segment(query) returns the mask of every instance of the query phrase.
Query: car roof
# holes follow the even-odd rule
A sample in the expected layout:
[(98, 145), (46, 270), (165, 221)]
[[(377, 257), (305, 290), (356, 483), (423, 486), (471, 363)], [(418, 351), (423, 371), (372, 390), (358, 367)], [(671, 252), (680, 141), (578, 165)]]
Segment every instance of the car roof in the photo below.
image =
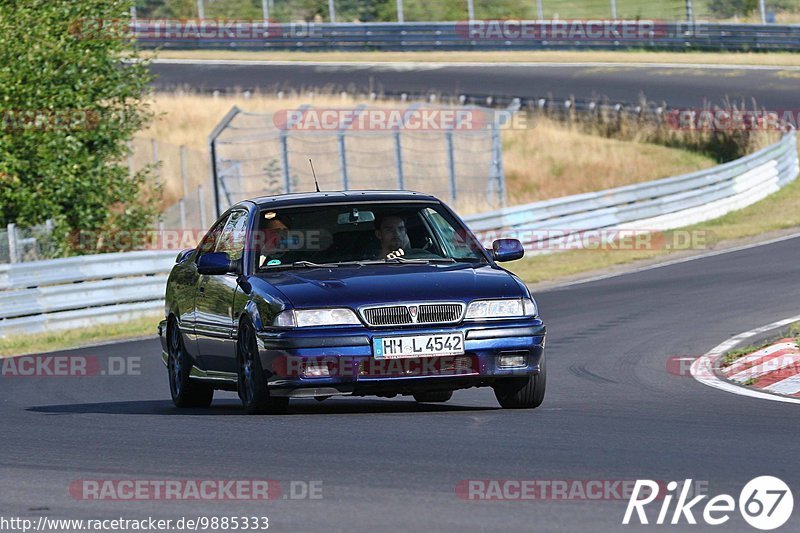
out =
[(376, 201), (420, 201), (441, 202), (436, 197), (423, 193), (410, 191), (388, 190), (352, 190), (337, 192), (315, 192), (286, 194), (254, 198), (247, 201), (255, 204), (259, 207), (279, 207), (339, 203), (365, 202)]

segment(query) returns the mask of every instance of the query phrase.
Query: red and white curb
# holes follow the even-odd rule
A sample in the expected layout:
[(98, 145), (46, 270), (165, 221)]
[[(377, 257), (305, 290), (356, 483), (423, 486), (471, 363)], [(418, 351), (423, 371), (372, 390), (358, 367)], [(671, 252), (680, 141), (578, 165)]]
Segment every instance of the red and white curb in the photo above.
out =
[(796, 397), (800, 397), (800, 349), (794, 339), (788, 338), (737, 359), (732, 365), (721, 368), (721, 375), (735, 383), (777, 394), (782, 394)]
[[(718, 368), (726, 352), (748, 339), (785, 326), (800, 320), (798, 315), (745, 332), (730, 338), (696, 360), (691, 367), (692, 376), (705, 385), (744, 396), (788, 403), (800, 403), (800, 352), (793, 340), (785, 339), (775, 344), (743, 357), (725, 369)], [(742, 385), (753, 380), (753, 388)]]

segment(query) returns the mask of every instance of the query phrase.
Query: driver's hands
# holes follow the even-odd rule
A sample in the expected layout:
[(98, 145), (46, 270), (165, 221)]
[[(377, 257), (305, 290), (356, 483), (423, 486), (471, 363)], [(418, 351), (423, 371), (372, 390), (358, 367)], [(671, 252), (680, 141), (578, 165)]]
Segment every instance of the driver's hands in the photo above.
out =
[(389, 253), (386, 257), (386, 259), (393, 259), (404, 256), (405, 254), (404, 250), (400, 247), (399, 249), (393, 252)]

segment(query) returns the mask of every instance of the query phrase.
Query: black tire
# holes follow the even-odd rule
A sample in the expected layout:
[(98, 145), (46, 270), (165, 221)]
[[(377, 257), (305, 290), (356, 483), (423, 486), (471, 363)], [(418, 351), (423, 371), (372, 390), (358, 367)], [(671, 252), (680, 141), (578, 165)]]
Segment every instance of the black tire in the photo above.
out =
[(247, 414), (278, 414), (286, 412), (289, 402), (289, 397), (270, 397), (265, 376), (258, 353), (255, 332), (253, 326), (248, 322), (243, 322), (240, 328), (239, 337), (237, 344), (238, 380), (238, 393)]
[(414, 399), (419, 403), (443, 403), (449, 401), (452, 397), (454, 391), (438, 391), (434, 392), (430, 392), (418, 393), (413, 395)]
[(539, 407), (542, 403), (545, 395), (546, 385), (546, 369), (544, 355), (541, 360), (541, 369), (538, 374), (524, 378), (511, 378), (500, 380), (493, 387), (497, 400), (502, 407), (508, 409), (531, 409)]
[(175, 406), (179, 408), (206, 408), (210, 406), (213, 400), (214, 391), (212, 387), (205, 384), (192, 381), (190, 377), (192, 362), (185, 348), (178, 323), (173, 319), (170, 323), (168, 329), (168, 372), (171, 396)]

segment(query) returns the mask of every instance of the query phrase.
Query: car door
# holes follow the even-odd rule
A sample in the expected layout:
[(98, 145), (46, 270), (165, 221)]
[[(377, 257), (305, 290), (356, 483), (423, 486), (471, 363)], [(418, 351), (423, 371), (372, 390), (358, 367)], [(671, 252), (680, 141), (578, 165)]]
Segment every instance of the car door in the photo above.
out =
[[(204, 369), (226, 372), (236, 372), (233, 310), (234, 298), (237, 287), (237, 274), (230, 273), (223, 275), (199, 275), (195, 309), (197, 343)], [(236, 210), (231, 212), (217, 241), (214, 251), (227, 253), (231, 260), (237, 261), (242, 258), (247, 233), (248, 217), (247, 210)]]
[(200, 366), (204, 367), (202, 360), (202, 354), (199, 349), (196, 332), (197, 314), (197, 295), (199, 283), (201, 277), (197, 270), (197, 265), (201, 256), (214, 251), (225, 224), (229, 218), (227, 214), (217, 221), (201, 240), (192, 259), (186, 263), (185, 267), (178, 271), (177, 275), (173, 280), (180, 319), (181, 330), (184, 338), (184, 345), (191, 356), (199, 362)]

